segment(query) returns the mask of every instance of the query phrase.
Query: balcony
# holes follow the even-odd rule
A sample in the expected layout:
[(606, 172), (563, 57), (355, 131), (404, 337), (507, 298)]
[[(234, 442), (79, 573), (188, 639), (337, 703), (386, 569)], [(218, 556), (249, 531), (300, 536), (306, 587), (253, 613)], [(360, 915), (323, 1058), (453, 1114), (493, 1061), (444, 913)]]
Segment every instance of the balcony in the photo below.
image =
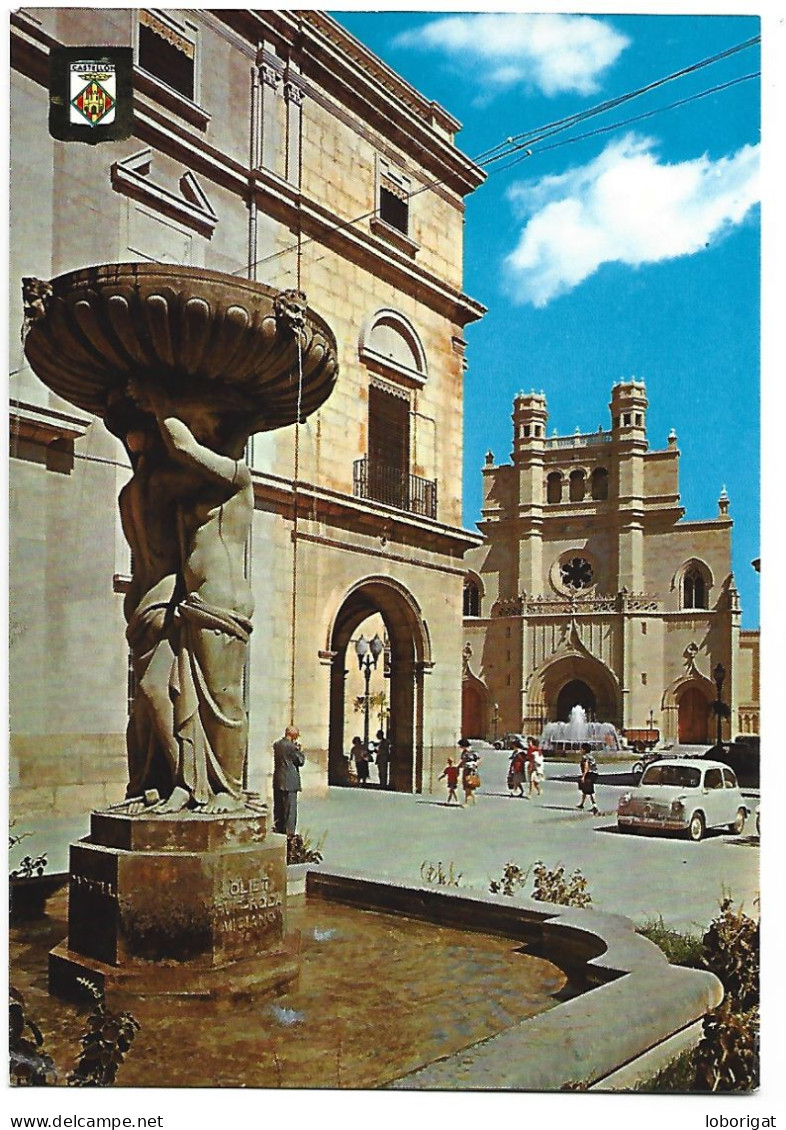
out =
[(355, 497), (372, 500), (397, 509), (436, 520), (437, 508), (437, 483), (406, 472), (394, 467), (364, 457), (355, 461), (353, 465), (353, 493)]

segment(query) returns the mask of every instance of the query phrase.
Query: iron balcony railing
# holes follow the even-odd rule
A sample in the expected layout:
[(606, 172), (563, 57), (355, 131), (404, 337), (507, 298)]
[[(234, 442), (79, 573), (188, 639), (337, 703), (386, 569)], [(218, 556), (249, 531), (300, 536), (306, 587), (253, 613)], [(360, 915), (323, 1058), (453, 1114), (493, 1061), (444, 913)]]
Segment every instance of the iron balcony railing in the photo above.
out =
[(380, 462), (364, 457), (355, 461), (353, 465), (353, 493), (355, 497), (373, 500), (395, 508), (436, 520), (437, 510), (437, 483)]

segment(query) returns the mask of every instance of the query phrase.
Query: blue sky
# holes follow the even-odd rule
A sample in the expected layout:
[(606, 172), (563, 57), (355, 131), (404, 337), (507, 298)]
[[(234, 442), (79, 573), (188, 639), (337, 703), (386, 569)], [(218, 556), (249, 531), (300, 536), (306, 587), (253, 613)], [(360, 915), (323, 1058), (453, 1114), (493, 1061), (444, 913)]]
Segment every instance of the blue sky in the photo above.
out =
[[(465, 290), (489, 308), (482, 322), (467, 328), (469, 370), (466, 377), (464, 519), (471, 529), (479, 516), (482, 460), (490, 448), (499, 463), (510, 459), (512, 398), (519, 389), (545, 391), (549, 410), (549, 433), (607, 429), (612, 383), (635, 376), (647, 384), (649, 446), (662, 449), (674, 427), (681, 453), (681, 493), (687, 519), (714, 518), (721, 488), (726, 485), (734, 521), (734, 570), (743, 605), (743, 627), (759, 623), (759, 578), (749, 562), (759, 555), (759, 311), (760, 221), (758, 164), (760, 133), (759, 79), (750, 78), (700, 98), (694, 96), (760, 70), (758, 45), (675, 80), (566, 132), (529, 144), (531, 156), (491, 163), (487, 183), (468, 199), (465, 234)], [(340, 22), (426, 96), (438, 101), (463, 123), (458, 146), (474, 159), (512, 135), (534, 136), (545, 125), (632, 91), (755, 37), (761, 31), (756, 16), (591, 15), (385, 11), (333, 13)], [(578, 136), (647, 114), (641, 119), (582, 140)]]

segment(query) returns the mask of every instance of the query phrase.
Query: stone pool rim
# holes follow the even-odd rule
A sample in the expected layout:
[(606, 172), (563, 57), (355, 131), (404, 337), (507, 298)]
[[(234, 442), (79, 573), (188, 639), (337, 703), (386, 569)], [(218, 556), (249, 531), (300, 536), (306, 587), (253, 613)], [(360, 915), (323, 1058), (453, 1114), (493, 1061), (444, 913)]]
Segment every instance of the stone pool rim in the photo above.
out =
[(457, 1052), (438, 1059), (386, 1084), (387, 1088), (408, 1090), (559, 1091), (568, 1083), (603, 1090), (603, 1081), (622, 1070), (657, 1058), (658, 1047), (670, 1045), (680, 1034), (696, 1030), (697, 1022), (724, 999), (721, 981), (711, 972), (671, 965), (657, 945), (637, 933), (634, 922), (624, 916), (457, 888), (417, 885), (354, 871), (313, 866), (306, 872), (306, 896), (360, 908), (398, 914), (442, 926), (504, 936), (525, 943), (528, 953), (551, 960), (586, 988), (580, 995)]

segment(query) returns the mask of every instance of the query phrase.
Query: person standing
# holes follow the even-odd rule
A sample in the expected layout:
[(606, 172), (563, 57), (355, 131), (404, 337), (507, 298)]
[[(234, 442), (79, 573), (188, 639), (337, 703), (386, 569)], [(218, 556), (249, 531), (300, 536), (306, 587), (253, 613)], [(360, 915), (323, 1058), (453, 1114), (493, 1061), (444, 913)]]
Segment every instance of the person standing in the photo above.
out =
[(285, 730), (284, 736), (273, 744), (274, 762), (273, 787), (274, 813), (274, 828), (276, 832), (290, 836), (296, 834), (297, 816), (297, 795), (301, 788), (300, 768), (306, 761), (298, 740), (300, 731), (294, 726), (288, 726)]
[(390, 760), (390, 742), (385, 736), (383, 730), (378, 730), (376, 736), (377, 740), (376, 751), (376, 760), (378, 769), (380, 789), (388, 789), (388, 772)]
[(351, 757), (354, 762), (357, 781), (358, 785), (363, 786), (367, 784), (369, 776), (369, 757), (367, 749), (362, 740), (359, 736), (355, 736), (352, 742)]
[(597, 770), (595, 761), (591, 754), (591, 746), (585, 742), (582, 746), (582, 753), (580, 764), (579, 789), (581, 793), (581, 801), (577, 807), (583, 811), (588, 796), (591, 802), (591, 810), (593, 815), (599, 815), (595, 795), (595, 784), (597, 777)]
[(537, 739), (532, 739), (528, 751), (529, 777), (529, 786), (528, 797), (531, 797), (535, 791), (539, 797), (542, 795), (541, 783), (544, 778), (544, 759)]

